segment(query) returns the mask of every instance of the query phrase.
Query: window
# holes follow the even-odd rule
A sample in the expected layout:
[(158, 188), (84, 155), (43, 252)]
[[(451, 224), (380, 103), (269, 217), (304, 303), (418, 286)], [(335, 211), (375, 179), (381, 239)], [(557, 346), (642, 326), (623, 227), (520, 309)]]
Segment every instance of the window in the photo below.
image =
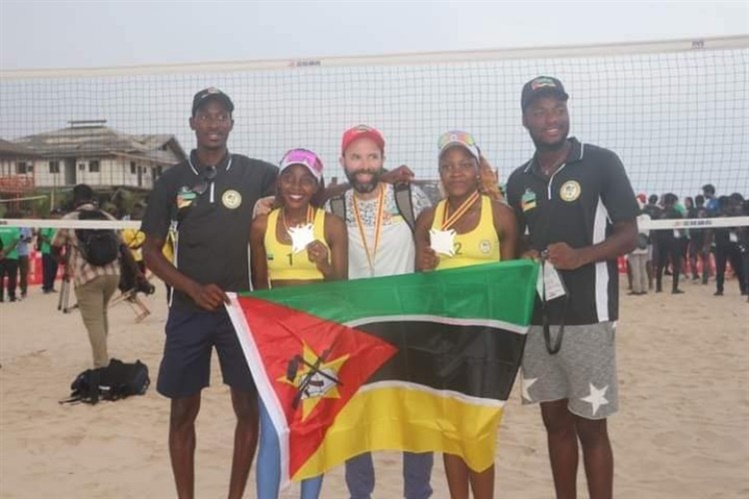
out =
[(89, 172), (93, 173), (97, 173), (100, 172), (100, 162), (97, 160), (93, 160), (89, 162)]
[(60, 172), (60, 165), (59, 161), (49, 161), (49, 173), (55, 174), (59, 174)]
[(85, 163), (79, 163), (78, 166), (79, 171), (85, 171), (86, 165)]
[(135, 162), (131, 162), (130, 165), (130, 171), (131, 175), (134, 175), (136, 172), (136, 164)]
[(28, 163), (24, 161), (20, 162), (17, 162), (16, 167), (16, 174), (25, 174), (30, 173), (33, 169), (33, 167)]

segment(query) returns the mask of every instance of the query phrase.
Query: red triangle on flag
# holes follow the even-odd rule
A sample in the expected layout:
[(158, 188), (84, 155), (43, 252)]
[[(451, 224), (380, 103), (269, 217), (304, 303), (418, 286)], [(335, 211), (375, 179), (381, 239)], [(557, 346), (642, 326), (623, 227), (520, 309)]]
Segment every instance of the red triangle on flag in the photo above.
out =
[(396, 347), (368, 333), (291, 308), (258, 298), (239, 296), (238, 300), (248, 324), (269, 382), (278, 397), (289, 428), (290, 476), (294, 475), (322, 443), (327, 429), (358, 389), (397, 351)]

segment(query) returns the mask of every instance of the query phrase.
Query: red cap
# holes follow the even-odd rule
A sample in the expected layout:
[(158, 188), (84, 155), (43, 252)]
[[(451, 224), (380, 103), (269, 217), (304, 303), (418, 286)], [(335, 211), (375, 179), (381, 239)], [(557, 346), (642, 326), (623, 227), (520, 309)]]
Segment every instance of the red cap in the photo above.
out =
[(641, 193), (636, 196), (636, 197), (638, 200), (644, 204), (647, 202), (647, 196), (643, 193)]
[(385, 143), (383, 136), (379, 131), (366, 125), (358, 125), (347, 130), (343, 135), (341, 149), (344, 154), (346, 150), (353, 142), (362, 138), (368, 138), (374, 141), (383, 152)]

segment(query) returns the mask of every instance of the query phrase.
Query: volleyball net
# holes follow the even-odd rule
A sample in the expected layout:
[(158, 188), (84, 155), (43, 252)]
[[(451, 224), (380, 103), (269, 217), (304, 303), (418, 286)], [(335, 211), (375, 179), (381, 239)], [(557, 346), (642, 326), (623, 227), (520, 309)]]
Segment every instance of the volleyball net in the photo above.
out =
[(380, 129), (386, 138), (386, 168), (407, 164), (419, 179), (437, 180), (437, 137), (449, 128), (470, 131), (504, 183), (512, 170), (532, 157), (534, 147), (521, 121), (520, 96), (523, 83), (538, 75), (552, 75), (562, 80), (570, 96), (571, 136), (615, 151), (622, 158), (636, 193), (695, 196), (707, 182), (715, 186), (718, 194), (749, 193), (749, 35), (720, 38), (609, 45), (293, 60), (191, 64), (120, 68), (0, 71), (0, 138), (30, 154), (13, 156), (0, 147), (0, 187), (31, 177), (35, 191), (59, 196), (77, 182), (110, 187), (127, 186), (146, 191), (161, 173), (194, 146), (195, 138), (188, 125), (193, 95), (202, 88), (216, 86), (232, 97), (235, 125), (228, 143), (231, 151), (276, 163), (289, 148), (304, 147), (316, 151), (325, 163), (325, 179), (343, 176), (338, 162), (342, 132), (361, 122)]

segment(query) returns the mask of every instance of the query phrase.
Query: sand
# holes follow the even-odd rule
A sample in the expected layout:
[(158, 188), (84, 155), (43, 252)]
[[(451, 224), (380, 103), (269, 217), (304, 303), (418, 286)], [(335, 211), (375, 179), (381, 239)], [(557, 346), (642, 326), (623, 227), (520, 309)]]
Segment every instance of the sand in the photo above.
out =
[[(726, 296), (713, 298), (714, 287), (684, 283), (685, 295), (622, 296), (618, 341), (621, 411), (608, 422), (615, 453), (615, 497), (638, 499), (728, 499), (749, 497), (749, 304), (739, 296), (735, 282), (728, 282)], [(175, 496), (167, 448), (169, 403), (151, 388), (145, 396), (93, 406), (57, 404), (69, 394), (69, 383), (91, 363), (88, 341), (78, 311), (65, 315), (57, 311), (57, 295), (44, 295), (34, 286), (24, 302), (0, 305), (0, 499), (36, 498), (167, 498)], [(529, 499), (554, 497), (544, 434), (537, 406), (520, 406), (519, 388), (516, 384), (501, 430), (497, 456), (496, 497)], [(204, 391), (196, 455), (196, 495), (200, 498), (220, 498), (227, 493), (234, 421), (227, 388), (220, 384), (217, 361), (214, 357), (211, 387)], [(110, 355), (130, 362), (141, 358), (150, 368), (154, 384), (162, 349), (166, 310), (163, 293), (147, 298), (154, 314), (139, 325), (126, 303), (111, 309)], [(399, 452), (376, 455), (377, 479), (376, 498), (402, 498), (401, 458)], [(341, 468), (327, 475), (322, 498), (347, 498)], [(433, 475), (434, 498), (448, 498), (441, 457), (436, 457)], [(583, 469), (579, 469), (579, 497), (587, 497)], [(245, 497), (255, 498), (253, 473)], [(295, 488), (284, 497), (299, 497)]]

